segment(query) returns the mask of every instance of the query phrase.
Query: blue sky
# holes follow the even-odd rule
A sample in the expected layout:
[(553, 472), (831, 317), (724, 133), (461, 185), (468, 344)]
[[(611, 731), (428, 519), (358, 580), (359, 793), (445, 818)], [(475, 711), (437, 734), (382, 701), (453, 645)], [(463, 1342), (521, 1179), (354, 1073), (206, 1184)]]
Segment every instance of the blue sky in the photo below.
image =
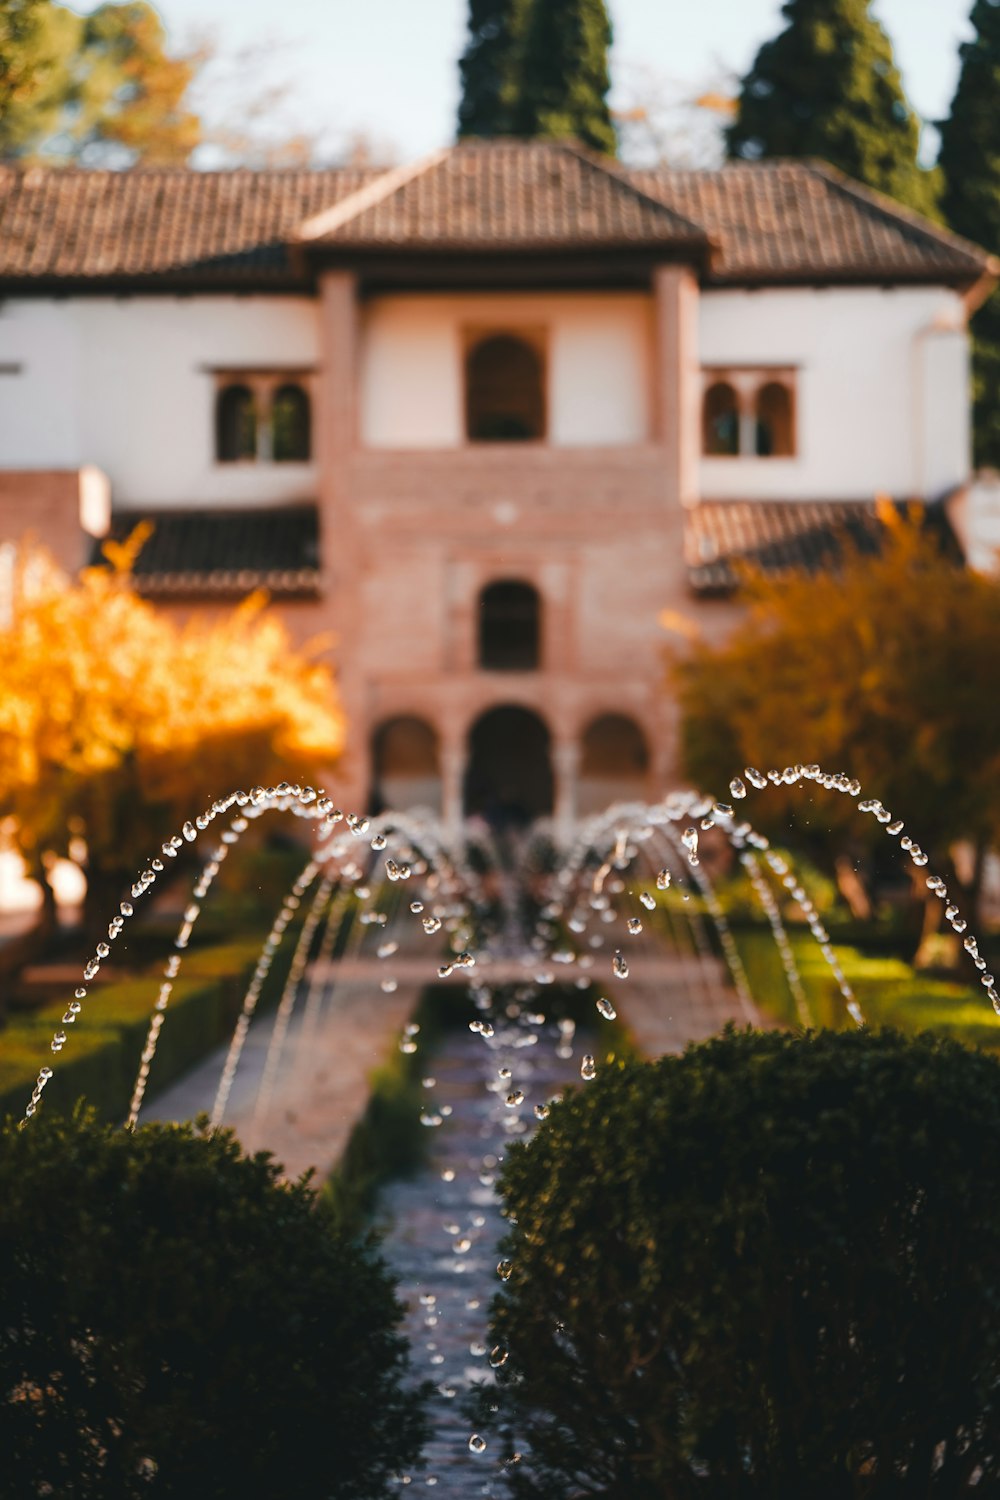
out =
[[(458, 87), (456, 60), (463, 46), (467, 0), (283, 0), (277, 7), (272, 0), (158, 0), (174, 46), (186, 46), (197, 32), (210, 30), (223, 53), (232, 54), (250, 45), (259, 51), (254, 74), (259, 83), (274, 80), (290, 86), (283, 109), (290, 126), (318, 131), (331, 142), (358, 130), (391, 146), (395, 155), (407, 160), (447, 143), (453, 136)], [(641, 72), (696, 90), (724, 71), (744, 72), (760, 44), (780, 28), (780, 0), (608, 0), (616, 37), (612, 60), (617, 102), (623, 103)], [(966, 36), (972, 0), (875, 0), (873, 9), (891, 37), (911, 102), (922, 116), (932, 119), (947, 111), (957, 75), (957, 45)], [(239, 113), (239, 88), (219, 81), (213, 107)], [(76, 9), (90, 10), (97, 0), (79, 0)]]

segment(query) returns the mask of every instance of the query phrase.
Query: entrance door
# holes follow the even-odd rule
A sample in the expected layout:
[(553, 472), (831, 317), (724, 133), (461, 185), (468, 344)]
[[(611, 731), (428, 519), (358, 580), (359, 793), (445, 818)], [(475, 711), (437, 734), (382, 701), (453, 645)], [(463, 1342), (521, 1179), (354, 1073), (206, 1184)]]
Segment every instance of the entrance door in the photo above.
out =
[(534, 712), (518, 706), (505, 705), (487, 711), (475, 723), (470, 732), (465, 788), (465, 815), (479, 814), (495, 826), (519, 826), (552, 813), (554, 792), (549, 750), (549, 733), (543, 721)]

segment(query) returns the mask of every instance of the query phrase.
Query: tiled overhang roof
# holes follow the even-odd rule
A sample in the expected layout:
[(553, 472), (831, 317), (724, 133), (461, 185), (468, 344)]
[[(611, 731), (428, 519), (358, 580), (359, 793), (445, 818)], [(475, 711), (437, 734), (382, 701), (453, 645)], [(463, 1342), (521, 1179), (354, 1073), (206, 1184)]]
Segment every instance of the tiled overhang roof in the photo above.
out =
[(292, 269), (286, 246), (302, 222), (381, 175), (373, 170), (199, 172), (182, 170), (93, 171), (88, 170), (0, 167), (0, 279), (103, 281), (136, 278), (182, 278), (238, 284), (246, 280), (302, 279)]
[(684, 545), (689, 584), (698, 593), (726, 593), (737, 588), (742, 568), (773, 575), (797, 569), (813, 572), (835, 567), (843, 556), (845, 544), (869, 554), (880, 551), (882, 530), (875, 502), (836, 502), (705, 501), (686, 511)]
[[(272, 508), (210, 511), (161, 509), (114, 513), (110, 538), (121, 542), (142, 522), (152, 522), (154, 528), (134, 563), (133, 574), (139, 592), (151, 596), (204, 597), (240, 597), (260, 588), (277, 597), (313, 596), (319, 592), (322, 580), (318, 515), (315, 504)], [(96, 543), (94, 561), (101, 561), (101, 543)]]
[(628, 170), (571, 144), (499, 141), (461, 144), (416, 165), (387, 172), (354, 169), (199, 172), (179, 170), (114, 172), (0, 166), (0, 287), (199, 287), (311, 287), (316, 257), (371, 255), (586, 253), (639, 249), (653, 258), (684, 256), (699, 265), (708, 284), (814, 281), (921, 281), (970, 288), (996, 268), (989, 255), (822, 165), (800, 162), (746, 163), (703, 172)]
[(464, 143), (413, 167), (386, 174), (383, 182), (370, 185), (302, 228), (300, 239), (308, 245), (423, 249), (541, 249), (551, 247), (637, 246), (686, 247), (704, 253), (709, 241), (703, 229), (636, 185), (626, 172), (573, 144), (501, 141)]

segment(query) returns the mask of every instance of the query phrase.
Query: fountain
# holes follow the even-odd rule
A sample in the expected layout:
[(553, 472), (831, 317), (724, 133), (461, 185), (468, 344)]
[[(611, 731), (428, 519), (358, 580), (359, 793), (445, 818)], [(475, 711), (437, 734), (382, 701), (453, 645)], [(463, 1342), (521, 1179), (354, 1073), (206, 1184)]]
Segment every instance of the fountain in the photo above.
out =
[[(928, 858), (891, 812), (846, 775), (801, 765), (762, 772), (749, 766), (729, 784), (730, 803), (685, 790), (652, 805), (620, 804), (584, 821), (550, 870), (540, 835), (522, 837), (518, 888), (483, 831), (456, 847), (445, 845), (431, 820), (414, 813), (366, 817), (341, 811), (324, 791), (287, 783), (221, 797), (165, 842), (139, 875), (98, 942), (50, 1045), (60, 1055), (84, 1020), (102, 965), (172, 859), (202, 838), (208, 847), (162, 973), (129, 1105), (127, 1127), (137, 1128), (175, 983), (215, 878), (249, 827), (268, 813), (291, 813), (310, 842), (308, 857), (281, 903), (247, 986), (211, 1104), (211, 1125), (223, 1125), (265, 980), (288, 931), (298, 924), (295, 948), (272, 1023), (248, 1130), (261, 1144), (282, 1070), (300, 1074), (322, 1028), (335, 970), (332, 945), (350, 928), (345, 958), (356, 956), (373, 928), (380, 991), (388, 997), (397, 989), (401, 947), (426, 942), (434, 957), (443, 934), (448, 956), (436, 968), (428, 956), (424, 981), (466, 981), (470, 1008), (467, 1040), (453, 1067), (467, 1071), (474, 1047), (490, 1113), (481, 1120), (465, 1094), (455, 1106), (469, 1133), (479, 1121), (488, 1149), (473, 1152), (482, 1170), (472, 1172), (446, 1145), (437, 1155), (440, 1209), (448, 1213), (446, 1270), (412, 1286), (411, 1337), (427, 1344), (441, 1424), (426, 1483), (470, 1485), (492, 1461), (488, 1441), (457, 1414), (456, 1392), (504, 1363), (502, 1348), (488, 1355), (484, 1323), (489, 1290), (455, 1300), (454, 1287), (485, 1265), (482, 1252), (499, 1230), (493, 1188), (504, 1142), (527, 1135), (565, 1084), (595, 1080), (606, 1060), (601, 1028), (615, 1026), (622, 998), (644, 981), (664, 985), (664, 957), (696, 997), (689, 1015), (705, 1010), (708, 1034), (720, 1023), (717, 951), (730, 978), (725, 1014), (752, 1027), (760, 1022), (747, 974), (703, 855), (707, 844), (727, 846), (744, 872), (772, 936), (800, 1023), (812, 1025), (809, 1003), (782, 914), (782, 899), (797, 903), (851, 1021), (859, 1028), (866, 1022), (826, 928), (796, 871), (742, 812), (773, 786), (804, 782), (855, 801), (859, 817), (871, 817), (923, 873)], [(995, 1011), (1000, 1015), (1000, 995), (978, 945), (940, 875), (923, 876), (964, 948)], [(466, 1314), (481, 1314), (480, 1332), (470, 1334), (473, 1366), (441, 1373), (438, 1329), (445, 1306), (464, 1337), (473, 1328)], [(427, 1075), (419, 1124), (438, 1131), (454, 1112)], [(554, 1013), (549, 997), (576, 994), (588, 1004), (587, 1016)], [(41, 1067), (21, 1124), (26, 1126), (37, 1111), (53, 1068)], [(526, 889), (534, 896), (534, 921), (525, 931), (515, 906)], [(417, 1030), (406, 1027), (399, 1048), (409, 1057), (421, 1049)], [(412, 1189), (393, 1197), (397, 1214), (414, 1213)], [(480, 918), (499, 896), (499, 915), (492, 927)]]

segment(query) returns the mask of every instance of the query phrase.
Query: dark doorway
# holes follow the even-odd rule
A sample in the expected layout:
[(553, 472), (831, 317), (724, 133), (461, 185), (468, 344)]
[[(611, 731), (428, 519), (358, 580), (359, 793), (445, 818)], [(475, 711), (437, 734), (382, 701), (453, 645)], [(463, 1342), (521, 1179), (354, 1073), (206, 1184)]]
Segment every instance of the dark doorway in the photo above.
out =
[(530, 584), (516, 580), (500, 580), (485, 587), (480, 596), (479, 621), (479, 667), (488, 670), (515, 671), (535, 671), (540, 666), (540, 602), (537, 590)]
[(479, 814), (495, 826), (520, 826), (552, 812), (554, 792), (549, 750), (549, 732), (540, 718), (531, 711), (517, 706), (505, 705), (485, 712), (474, 724), (469, 734), (469, 752), (465, 782), (465, 811), (467, 815)]

